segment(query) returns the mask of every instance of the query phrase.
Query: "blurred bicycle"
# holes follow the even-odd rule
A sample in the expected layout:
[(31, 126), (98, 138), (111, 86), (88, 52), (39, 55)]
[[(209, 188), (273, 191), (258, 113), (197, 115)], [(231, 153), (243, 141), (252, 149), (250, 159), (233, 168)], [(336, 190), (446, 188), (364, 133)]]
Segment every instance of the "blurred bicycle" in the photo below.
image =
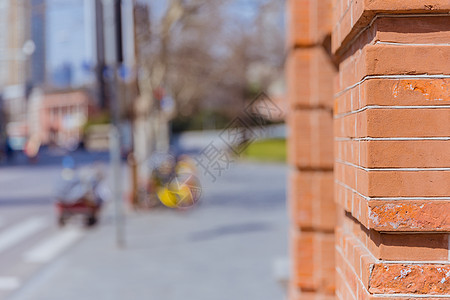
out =
[(141, 201), (141, 207), (152, 208), (162, 206), (172, 208), (185, 209), (193, 206), (199, 201), (201, 194), (201, 186), (200, 181), (196, 176), (196, 172), (195, 164), (188, 156), (184, 155), (177, 158), (167, 153), (155, 153), (148, 162), (149, 172), (149, 177), (143, 189), (141, 186), (139, 197)]

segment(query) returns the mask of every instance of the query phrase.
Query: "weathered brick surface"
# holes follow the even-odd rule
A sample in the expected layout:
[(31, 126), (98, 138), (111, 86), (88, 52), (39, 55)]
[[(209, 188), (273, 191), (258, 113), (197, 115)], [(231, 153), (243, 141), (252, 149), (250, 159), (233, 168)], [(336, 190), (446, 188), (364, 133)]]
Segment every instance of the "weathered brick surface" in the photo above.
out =
[(336, 247), (337, 291), (339, 295), (345, 295), (337, 298), (348, 299), (364, 299), (370, 294), (414, 294), (421, 295), (425, 294), (430, 295), (450, 296), (450, 283), (447, 281), (450, 276), (450, 265), (439, 263), (428, 263), (424, 262), (420, 263), (405, 262), (389, 262), (374, 259), (370, 252), (345, 226), (336, 230)]
[[(289, 118), (291, 134), (289, 145), (289, 162), (294, 168), (290, 178), (289, 202), (293, 231), (291, 238), (293, 270), (290, 299), (316, 299), (326, 291), (323, 274), (327, 264), (319, 264), (317, 258), (323, 256), (324, 241), (337, 217), (336, 242), (336, 299), (416, 299), (420, 297), (430, 299), (450, 299), (449, 239), (450, 225), (450, 91), (450, 2), (438, 0), (401, 1), (369, 0), (332, 0), (332, 17), (328, 19), (331, 10), (326, 10), (329, 1), (289, 0), (287, 5), (289, 22), (287, 71), (288, 95), (291, 111)], [(334, 79), (334, 122), (330, 118), (331, 76), (334, 72), (331, 61), (320, 47), (331, 30), (333, 61), (339, 62), (339, 73)], [(327, 210), (332, 210), (330, 189), (332, 168), (334, 171), (334, 198), (338, 212), (335, 219)], [(333, 126), (334, 148), (330, 145)], [(316, 10), (323, 6), (323, 11)]]
[(369, 227), (382, 231), (443, 231), (447, 232), (450, 231), (450, 219), (447, 213), (450, 208), (450, 201), (429, 200), (415, 201), (409, 200), (386, 203), (386, 201), (369, 201)]
[(334, 0), (333, 5), (333, 20), (332, 49), (339, 63), (339, 74), (335, 80), (334, 125), (335, 145), (335, 200), (339, 213), (337, 217), (339, 225), (336, 231), (336, 295), (338, 299), (385, 299), (450, 298), (449, 234), (450, 230), (450, 64), (450, 1), (418, 1)]
[(334, 111), (336, 115), (341, 115), (347, 113), (354, 112), (367, 107), (382, 106), (442, 106), (449, 105), (450, 101), (450, 78), (419, 78), (413, 76), (409, 78), (385, 79), (369, 79), (354, 87), (342, 93), (335, 99), (334, 106)]
[(370, 198), (363, 196), (357, 192), (337, 182), (335, 186), (335, 195), (337, 204), (342, 207), (366, 227), (381, 231), (418, 231), (422, 232), (435, 231), (446, 232), (450, 231), (450, 222), (447, 211), (450, 205), (450, 201), (439, 198), (428, 197), (424, 198), (416, 197), (409, 199), (402, 200), (398, 198)]
[(347, 232), (350, 232), (362, 246), (368, 249), (368, 250), (374, 258), (385, 261), (407, 261), (428, 262), (432, 261), (438, 263), (448, 260), (448, 249), (449, 235), (446, 233), (421, 233), (420, 235), (407, 233), (403, 233), (396, 231), (395, 233), (385, 232), (381, 232), (374, 229), (369, 229), (348, 213), (342, 215), (340, 220), (341, 226), (346, 228)]
[(377, 294), (393, 294), (397, 293), (406, 294), (417, 294), (440, 295), (450, 295), (450, 265), (434, 264), (375, 264), (372, 270), (369, 292)]

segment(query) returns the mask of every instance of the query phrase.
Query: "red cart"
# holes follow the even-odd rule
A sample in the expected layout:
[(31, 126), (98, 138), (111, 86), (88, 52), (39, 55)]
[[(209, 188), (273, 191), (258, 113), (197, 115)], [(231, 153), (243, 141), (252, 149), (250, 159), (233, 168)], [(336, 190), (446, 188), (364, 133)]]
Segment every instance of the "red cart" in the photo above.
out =
[(55, 196), (55, 204), (57, 212), (57, 219), (59, 226), (64, 226), (69, 218), (75, 215), (83, 215), (85, 226), (92, 226), (96, 224), (98, 220), (99, 214), (103, 201), (102, 197), (99, 194), (98, 188), (103, 176), (102, 171), (90, 168), (90, 169), (83, 170), (86, 172), (77, 172), (72, 169), (66, 169), (63, 173), (61, 179), (58, 183)]
[(84, 221), (86, 226), (92, 226), (96, 224), (98, 220), (98, 214), (102, 205), (98, 202), (94, 202), (87, 199), (79, 199), (81, 200), (73, 203), (66, 203), (62, 201), (58, 201), (55, 203), (56, 205), (58, 216), (58, 225), (62, 227), (66, 224), (66, 222), (71, 216), (76, 215), (81, 215), (84, 217)]

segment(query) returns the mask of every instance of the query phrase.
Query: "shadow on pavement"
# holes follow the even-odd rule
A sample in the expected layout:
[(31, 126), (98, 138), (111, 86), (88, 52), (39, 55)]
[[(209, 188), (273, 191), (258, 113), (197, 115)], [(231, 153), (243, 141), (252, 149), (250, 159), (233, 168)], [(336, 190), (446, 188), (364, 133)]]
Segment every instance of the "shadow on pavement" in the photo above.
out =
[(240, 234), (244, 234), (256, 232), (260, 232), (267, 231), (271, 229), (270, 223), (258, 222), (260, 223), (252, 223), (232, 224), (227, 226), (223, 226), (212, 229), (194, 233), (190, 236), (189, 241), (201, 241), (208, 240), (225, 236)]

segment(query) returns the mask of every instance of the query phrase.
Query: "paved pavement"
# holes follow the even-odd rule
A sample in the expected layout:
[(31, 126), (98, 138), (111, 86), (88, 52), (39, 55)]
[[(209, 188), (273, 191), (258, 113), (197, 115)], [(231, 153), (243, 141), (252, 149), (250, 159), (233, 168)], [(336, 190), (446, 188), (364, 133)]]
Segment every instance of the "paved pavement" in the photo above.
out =
[[(283, 299), (284, 292), (274, 277), (274, 265), (277, 260), (287, 256), (287, 223), (285, 201), (286, 166), (281, 164), (260, 164), (249, 162), (237, 162), (214, 183), (202, 176), (203, 195), (200, 204), (190, 211), (160, 209), (144, 212), (127, 212), (126, 233), (126, 248), (119, 249), (115, 247), (112, 205), (108, 204), (104, 212), (99, 226), (90, 230), (82, 229), (81, 220), (75, 220), (66, 228), (61, 230), (56, 227), (51, 197), (54, 183), (60, 172), (60, 158), (43, 157), (38, 165), (30, 166), (23, 161), (14, 167), (0, 167), (0, 299), (19, 300), (123, 299), (196, 300)], [(106, 159), (106, 155), (75, 153), (77, 160), (83, 163)]]
[(37, 275), (41, 268), (58, 257), (83, 237), (86, 233), (78, 226), (71, 226), (62, 230), (58, 229), (55, 225), (53, 211), (45, 206), (39, 205), (33, 208), (15, 207), (1, 208), (0, 222), (0, 299), (5, 299), (9, 295), (22, 286), (31, 278)]

